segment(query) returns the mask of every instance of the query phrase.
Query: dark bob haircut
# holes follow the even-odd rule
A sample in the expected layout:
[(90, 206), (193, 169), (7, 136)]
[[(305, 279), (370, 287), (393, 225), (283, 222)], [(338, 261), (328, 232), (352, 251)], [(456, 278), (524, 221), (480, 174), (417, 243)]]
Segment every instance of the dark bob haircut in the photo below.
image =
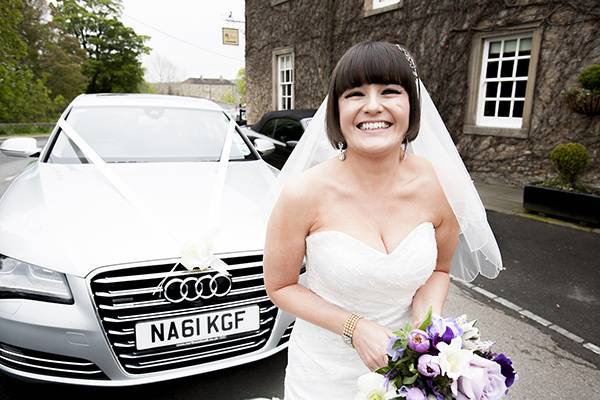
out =
[(357, 44), (350, 48), (341, 58), (334, 69), (330, 80), (328, 96), (326, 125), (328, 138), (335, 149), (340, 141), (346, 146), (346, 142), (340, 129), (338, 98), (347, 90), (367, 84), (400, 84), (406, 91), (409, 97), (410, 110), (409, 123), (405, 138), (409, 141), (415, 140), (419, 131), (420, 119), (420, 103), (417, 90), (416, 80), (411, 67), (404, 53), (394, 44), (387, 42), (377, 42), (366, 41)]

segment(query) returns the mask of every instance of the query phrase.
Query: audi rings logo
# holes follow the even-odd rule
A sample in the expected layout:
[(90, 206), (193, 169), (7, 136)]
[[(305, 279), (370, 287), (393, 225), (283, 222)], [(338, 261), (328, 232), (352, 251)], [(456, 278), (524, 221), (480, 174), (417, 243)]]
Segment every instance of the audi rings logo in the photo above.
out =
[(176, 278), (169, 280), (164, 287), (163, 294), (165, 299), (172, 303), (179, 303), (185, 300), (190, 301), (194, 301), (200, 299), (209, 299), (213, 297), (222, 297), (227, 295), (230, 291), (232, 287), (232, 282), (229, 276), (219, 273), (212, 276), (208, 274), (198, 277), (189, 277), (184, 279)]

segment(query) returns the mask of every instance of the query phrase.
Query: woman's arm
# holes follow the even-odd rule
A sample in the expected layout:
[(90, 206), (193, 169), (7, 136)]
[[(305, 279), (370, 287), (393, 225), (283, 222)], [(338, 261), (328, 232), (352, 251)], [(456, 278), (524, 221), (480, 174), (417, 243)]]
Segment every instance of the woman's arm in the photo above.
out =
[[(316, 191), (305, 183), (296, 182), (284, 189), (272, 212), (268, 226), (264, 256), (264, 271), (266, 290), (273, 303), (283, 310), (311, 323), (341, 335), (344, 324), (352, 310), (345, 310), (325, 300), (305, 287), (298, 283), (300, 270), (305, 251), (305, 240), (316, 217), (317, 210), (315, 205), (319, 202), (309, 196), (316, 196)], [(386, 348), (387, 342), (392, 335), (390, 330), (364, 318), (357, 323), (352, 342), (364, 363), (373, 370), (387, 364)]]
[(449, 286), (449, 274), (453, 255), (458, 241), (459, 225), (432, 168), (430, 173), (433, 173), (430, 190), (434, 194), (428, 197), (431, 201), (431, 206), (435, 209), (434, 213), (439, 216), (438, 223), (435, 228), (435, 235), (437, 246), (437, 257), (436, 266), (432, 274), (423, 286), (418, 289), (413, 298), (412, 305), (412, 322), (414, 327), (420, 324), (425, 316), (431, 305), (433, 314), (441, 315), (443, 307), (447, 297)]

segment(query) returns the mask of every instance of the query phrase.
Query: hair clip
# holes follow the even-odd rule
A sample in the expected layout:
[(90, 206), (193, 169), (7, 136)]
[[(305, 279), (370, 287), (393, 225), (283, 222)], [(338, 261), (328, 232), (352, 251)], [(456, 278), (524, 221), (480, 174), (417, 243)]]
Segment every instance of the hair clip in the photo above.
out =
[(416, 64), (414, 60), (408, 51), (404, 48), (398, 44), (394, 45), (402, 52), (406, 59), (412, 71), (415, 78), (418, 78), (417, 70), (416, 68)]

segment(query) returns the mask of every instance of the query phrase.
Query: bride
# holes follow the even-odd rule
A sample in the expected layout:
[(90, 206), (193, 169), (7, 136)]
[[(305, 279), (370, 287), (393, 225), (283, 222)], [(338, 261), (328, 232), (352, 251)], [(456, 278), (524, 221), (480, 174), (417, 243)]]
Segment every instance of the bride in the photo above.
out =
[[(409, 322), (417, 324), (430, 306), (440, 315), (447, 296), (453, 255), (461, 237), (457, 256), (464, 262), (470, 256), (476, 260), (475, 268), (493, 277), (501, 267), (496, 245), (486, 220), (481, 225), (481, 204), (461, 163), (458, 173), (475, 196), (478, 220), (460, 211), (465, 199), (451, 203), (456, 190), (451, 182), (447, 169), (408, 149), (418, 140), (428, 115), (421, 116), (424, 91), (417, 78), (416, 66), (410, 54), (400, 46), (384, 42), (363, 42), (349, 49), (340, 59), (331, 76), (328, 98), (317, 114), (295, 151), (289, 161), (293, 170), (295, 162), (303, 170), (319, 152), (318, 141), (326, 137), (339, 154), (299, 173), (281, 172), (288, 178), (270, 217), (264, 253), (264, 270), (267, 292), (277, 307), (297, 316), (289, 344), (285, 384), (285, 399), (353, 399), (356, 393), (356, 380), (360, 375), (387, 365), (387, 345), (393, 331)], [(484, 232), (492, 237), (473, 251), (484, 253), (473, 255), (469, 233)], [(298, 282), (303, 259), (307, 261), (305, 286)], [(472, 265), (460, 277), (471, 280), (475, 277)], [(483, 267), (483, 256), (493, 259)]]

